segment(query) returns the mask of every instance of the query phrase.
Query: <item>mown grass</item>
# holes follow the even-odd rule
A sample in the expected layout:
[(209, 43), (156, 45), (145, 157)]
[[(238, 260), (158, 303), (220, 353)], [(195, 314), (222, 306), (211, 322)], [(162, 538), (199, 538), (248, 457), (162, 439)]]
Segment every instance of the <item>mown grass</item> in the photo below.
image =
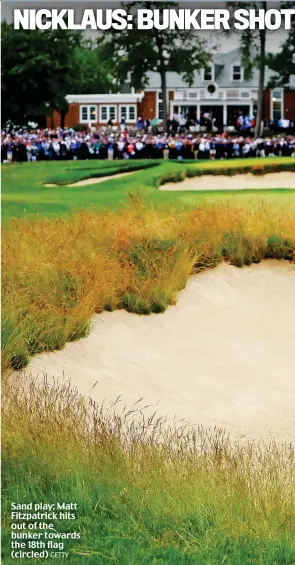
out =
[(2, 366), (18, 368), (26, 365), (33, 354), (62, 348), (69, 341), (78, 339), (86, 335), (90, 327), (92, 313), (121, 308), (140, 314), (161, 313), (176, 300), (177, 294), (186, 285), (189, 275), (202, 269), (214, 266), (223, 259), (239, 267), (269, 257), (294, 259), (295, 241), (295, 212), (278, 206), (274, 208), (262, 202), (253, 201), (252, 209), (226, 204), (203, 205), (191, 210), (184, 209), (175, 214), (167, 209), (157, 210), (132, 196), (132, 203), (119, 212), (85, 212), (76, 214), (69, 218), (31, 220), (27, 219), (11, 220), (3, 230), (2, 241), (3, 254), (2, 351)]
[[(295, 190), (224, 191), (219, 191), (213, 176), (212, 181), (216, 186), (216, 190), (195, 192), (190, 191), (170, 192), (159, 191), (158, 187), (163, 180), (183, 179), (187, 175), (196, 176), (201, 170), (208, 172), (217, 168), (232, 170), (239, 167), (262, 165), (268, 166), (281, 164), (289, 167), (293, 162), (292, 158), (266, 159), (240, 159), (219, 162), (209, 161), (189, 162), (139, 161), (109, 161), (42, 162), (6, 165), (2, 166), (2, 215), (4, 222), (13, 217), (34, 216), (50, 217), (68, 215), (80, 209), (108, 209), (117, 210), (128, 203), (129, 195), (140, 193), (155, 206), (159, 207), (173, 204), (176, 208), (185, 206), (189, 208), (203, 202), (207, 203), (219, 201), (234, 201), (247, 204), (252, 200), (254, 194), (274, 203), (281, 202), (287, 207), (295, 207)], [(93, 176), (102, 176), (127, 171), (134, 167), (146, 168), (148, 166), (152, 168), (135, 172), (130, 176), (107, 180), (96, 185), (73, 187), (62, 186)], [(62, 185), (55, 187), (47, 187), (43, 185), (53, 183)], [(257, 187), (259, 187), (259, 178), (257, 178)]]
[[(295, 501), (295, 482), (294, 448), (290, 445), (248, 443), (243, 445), (233, 444), (220, 429), (209, 430), (169, 424), (155, 415), (147, 417), (137, 404), (129, 413), (117, 401), (112, 407), (98, 406), (80, 396), (69, 384), (62, 385), (47, 379), (38, 383), (30, 377), (8, 376), (3, 385), (3, 563), (10, 565), (15, 562), (10, 556), (10, 502), (77, 502), (76, 520), (72, 521), (54, 521), (56, 532), (78, 531), (82, 539), (65, 541), (65, 550), (69, 552), (68, 563), (80, 565), (104, 565), (108, 563), (130, 565), (295, 565), (294, 523)], [(29, 559), (35, 565), (40, 559)]]
[(71, 163), (66, 164), (63, 171), (48, 177), (47, 182), (61, 186), (78, 182), (79, 181), (91, 178), (111, 177), (118, 174), (129, 172), (143, 171), (150, 168), (156, 167), (159, 163), (152, 161), (153, 162), (145, 161), (146, 162), (136, 161), (103, 161), (99, 167), (86, 162), (85, 167), (73, 168)]

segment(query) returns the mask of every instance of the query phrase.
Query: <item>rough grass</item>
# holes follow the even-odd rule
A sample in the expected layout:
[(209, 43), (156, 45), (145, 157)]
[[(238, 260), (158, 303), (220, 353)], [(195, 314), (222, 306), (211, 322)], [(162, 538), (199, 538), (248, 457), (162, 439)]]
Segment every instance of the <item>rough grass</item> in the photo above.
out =
[[(196, 176), (204, 172), (213, 174), (218, 169), (229, 174), (233, 173), (241, 167), (264, 166), (282, 166), (291, 167), (293, 158), (242, 159), (219, 161), (186, 161), (182, 163), (169, 161), (109, 161), (42, 162), (6, 165), (2, 166), (2, 216), (5, 221), (13, 217), (33, 217), (37, 215), (44, 217), (54, 217), (71, 214), (79, 209), (109, 209), (116, 210), (127, 204), (130, 194), (140, 194), (155, 206), (159, 207), (173, 204), (176, 210), (184, 206), (188, 208), (200, 203), (207, 203), (219, 201), (235, 201), (240, 204), (251, 203), (254, 193), (256, 198), (261, 196), (270, 203), (285, 203), (285, 206), (295, 208), (295, 190), (229, 191), (182, 191), (173, 193), (157, 190), (164, 181), (181, 180), (186, 176)], [(65, 186), (45, 187), (47, 183), (66, 185), (89, 177), (110, 175), (110, 179), (96, 185), (69, 188)], [(111, 175), (135, 168), (146, 168), (150, 169), (135, 171), (133, 175), (112, 180)], [(259, 188), (259, 177), (256, 184)]]
[[(295, 495), (294, 483), (295, 477), (294, 448), (289, 445), (247, 443), (242, 445), (232, 444), (220, 429), (209, 430), (171, 425), (154, 415), (147, 418), (142, 405), (137, 405), (128, 414), (118, 401), (111, 407), (101, 407), (82, 398), (70, 385), (60, 385), (46, 379), (38, 384), (27, 376), (23, 379), (19, 376), (5, 378), (3, 385), (3, 563), (10, 565), (15, 561), (10, 556), (10, 502), (40, 502), (53, 503), (65, 501), (77, 503), (76, 520), (54, 523), (57, 531), (79, 531), (82, 539), (65, 541), (65, 550), (69, 552), (68, 563), (80, 565), (104, 565), (108, 563), (126, 565), (293, 565), (295, 561), (294, 527)], [(35, 565), (40, 559), (29, 559)]]
[(223, 259), (239, 267), (271, 257), (294, 260), (295, 240), (295, 213), (279, 207), (270, 207), (262, 202), (253, 202), (252, 209), (226, 204), (204, 205), (189, 211), (184, 210), (175, 215), (170, 211), (154, 209), (133, 198), (132, 204), (120, 212), (80, 213), (64, 219), (12, 220), (3, 230), (2, 362), (4, 367), (20, 368), (26, 365), (33, 354), (62, 348), (67, 341), (78, 339), (88, 334), (92, 313), (121, 308), (140, 314), (163, 312), (169, 304), (175, 303), (177, 294), (185, 285), (190, 274), (215, 265)]
[[(233, 176), (250, 173), (257, 176), (261, 176), (265, 174), (272, 173), (284, 172), (286, 171), (295, 173), (295, 163), (292, 159), (280, 161), (281, 160), (276, 161), (273, 159), (261, 161), (257, 159), (247, 159), (242, 161), (239, 159), (229, 161), (225, 160), (221, 161), (204, 161), (200, 167), (198, 164), (187, 166), (185, 161), (181, 161), (182, 166), (175, 170), (164, 172), (162, 176), (160, 176), (158, 186), (159, 186), (168, 182), (180, 182), (187, 178), (191, 178), (203, 176)], [(294, 189), (295, 187), (295, 180), (294, 182)], [(257, 184), (259, 185), (259, 180)]]
[[(17, 167), (9, 168), (11, 192), (9, 202), (23, 198), (32, 215), (41, 206), (47, 216), (64, 213), (64, 218), (11, 219), (3, 228), (2, 362), (4, 367), (2, 424), (3, 434), (3, 563), (11, 565), (16, 561), (10, 557), (10, 502), (72, 502), (78, 504), (76, 521), (55, 524), (57, 531), (79, 531), (82, 540), (65, 542), (65, 550), (69, 551), (68, 564), (80, 565), (295, 565), (295, 480), (294, 449), (291, 445), (263, 444), (232, 444), (220, 429), (209, 430), (171, 425), (154, 415), (147, 417), (141, 403), (128, 413), (118, 402), (112, 407), (98, 406), (82, 397), (69, 385), (60, 385), (53, 380), (35, 381), (28, 375), (9, 374), (9, 366), (17, 369), (26, 365), (34, 353), (62, 348), (66, 342), (87, 335), (92, 314), (106, 309), (123, 308), (141, 314), (157, 313), (174, 303), (190, 274), (213, 266), (223, 259), (239, 266), (270, 257), (294, 260), (295, 240), (295, 209), (282, 200), (272, 206), (269, 200), (250, 199), (244, 207), (245, 200), (204, 203), (197, 207), (175, 207), (148, 206), (143, 202), (139, 191), (131, 190), (129, 184), (114, 186), (111, 181), (102, 184), (101, 194), (115, 193), (113, 203), (129, 192), (132, 203), (115, 211), (106, 210), (98, 198), (101, 212), (83, 211), (67, 217), (71, 205), (64, 195), (75, 194), (75, 206), (82, 204), (81, 190), (48, 189), (41, 205), (39, 200), (49, 169), (36, 163), (23, 166), (21, 180), (16, 174)], [(142, 174), (155, 192), (161, 167), (134, 174), (139, 179)], [(20, 196), (25, 172), (29, 192)], [(83, 202), (89, 206), (89, 195), (86, 191)], [(52, 173), (57, 174), (59, 168), (53, 163)], [(30, 559), (30, 563), (37, 565), (41, 559)], [(32, 184), (32, 170), (38, 179)]]

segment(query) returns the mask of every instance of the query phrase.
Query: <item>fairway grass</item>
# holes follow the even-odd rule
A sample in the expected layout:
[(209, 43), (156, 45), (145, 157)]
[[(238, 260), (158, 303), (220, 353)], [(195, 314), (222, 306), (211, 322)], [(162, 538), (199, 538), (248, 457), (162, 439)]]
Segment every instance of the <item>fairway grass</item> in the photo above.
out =
[[(108, 209), (117, 210), (128, 204), (130, 197), (138, 194), (148, 202), (157, 207), (172, 207), (176, 210), (183, 207), (193, 207), (200, 203), (224, 201), (251, 204), (251, 197), (264, 199), (271, 203), (278, 203), (295, 209), (295, 190), (285, 190), (278, 186), (278, 191), (259, 190), (238, 192), (234, 190), (187, 192), (180, 191), (173, 194), (157, 190), (163, 180), (184, 179), (188, 171), (203, 170), (207, 172), (214, 169), (234, 169), (238, 167), (278, 164), (288, 166), (295, 161), (291, 158), (261, 159), (238, 159), (230, 161), (191, 161), (187, 162), (163, 161), (105, 161), (41, 162), (6, 165), (2, 166), (2, 216), (4, 221), (12, 217), (36, 216), (49, 217), (67, 215), (82, 209)], [(70, 189), (63, 185), (71, 184), (87, 178), (110, 175), (109, 180), (89, 186), (77, 186)], [(134, 170), (134, 175), (114, 180), (111, 175)], [(45, 184), (56, 184), (61, 185), (56, 187), (46, 187)], [(257, 177), (257, 187), (259, 187), (259, 177)]]

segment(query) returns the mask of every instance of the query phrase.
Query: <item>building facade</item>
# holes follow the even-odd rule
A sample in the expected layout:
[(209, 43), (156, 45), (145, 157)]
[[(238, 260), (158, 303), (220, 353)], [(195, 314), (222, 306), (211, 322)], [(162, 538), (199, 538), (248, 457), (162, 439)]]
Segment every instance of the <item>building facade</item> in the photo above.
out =
[[(236, 49), (228, 53), (216, 56), (210, 66), (195, 74), (193, 84), (189, 87), (178, 73), (167, 72), (167, 93), (168, 111), (170, 119), (175, 115), (184, 115), (201, 122), (203, 114), (210, 113), (215, 117), (216, 125), (220, 128), (230, 125), (235, 125), (236, 116), (240, 113), (251, 116), (255, 115), (257, 104), (258, 86), (258, 71), (254, 69), (252, 79), (246, 80), (241, 60), (240, 50)], [(143, 92), (136, 92), (127, 83), (123, 92), (117, 94), (73, 95), (68, 95), (69, 110), (63, 123), (67, 127), (82, 126), (98, 128), (106, 126), (110, 119), (114, 125), (119, 125), (124, 117), (128, 126), (135, 126), (138, 118), (153, 120), (155, 117), (162, 121), (162, 99), (160, 77), (157, 72), (150, 72), (148, 76), (148, 85)], [(290, 86), (286, 88), (276, 88), (271, 90), (266, 87), (273, 72), (266, 68), (263, 114), (264, 120), (295, 119), (295, 77), (291, 77)], [(61, 125), (61, 116), (55, 111), (52, 118), (48, 118), (47, 123), (48, 127), (57, 127)]]

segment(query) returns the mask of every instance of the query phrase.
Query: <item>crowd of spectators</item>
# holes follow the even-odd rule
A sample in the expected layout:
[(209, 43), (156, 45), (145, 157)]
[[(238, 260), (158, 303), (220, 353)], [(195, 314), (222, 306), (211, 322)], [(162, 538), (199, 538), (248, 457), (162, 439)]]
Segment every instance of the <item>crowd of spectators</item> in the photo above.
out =
[(295, 156), (295, 135), (275, 135), (268, 137), (255, 138), (237, 133), (232, 134), (228, 132), (221, 134), (214, 133), (190, 132), (162, 134), (141, 130), (129, 131), (125, 128), (115, 132), (110, 128), (97, 132), (77, 132), (72, 129), (42, 130), (22, 130), (11, 132), (2, 131), (1, 158), (2, 163), (49, 160), (122, 159), (217, 159), (240, 157), (271, 156)]
[[(199, 133), (203, 132), (212, 133), (221, 133), (225, 129), (229, 132), (235, 132), (244, 136), (251, 135), (255, 129), (256, 119), (255, 117), (243, 112), (238, 108), (228, 113), (226, 124), (223, 123), (223, 115), (217, 112), (201, 112), (199, 119), (194, 110), (185, 114), (175, 114), (172, 119), (168, 119), (167, 127), (169, 134), (174, 135), (191, 131)], [(291, 120), (284, 117), (284, 118), (272, 120), (263, 120), (263, 128), (270, 131), (276, 135), (295, 135), (295, 119)], [(136, 126), (137, 129), (156, 129), (159, 125), (159, 119), (155, 117), (152, 121), (145, 120), (140, 117), (137, 121)], [(121, 124), (124, 127), (125, 122), (123, 118)]]

